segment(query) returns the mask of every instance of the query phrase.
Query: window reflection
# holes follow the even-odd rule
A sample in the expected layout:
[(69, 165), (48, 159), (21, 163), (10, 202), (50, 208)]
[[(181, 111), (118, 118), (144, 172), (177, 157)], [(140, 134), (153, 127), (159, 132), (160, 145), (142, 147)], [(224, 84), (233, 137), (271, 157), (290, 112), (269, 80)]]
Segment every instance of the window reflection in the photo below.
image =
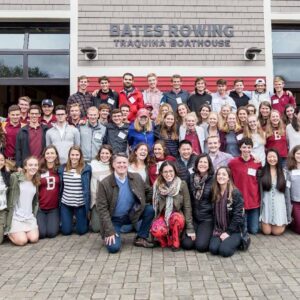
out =
[(300, 75), (300, 59), (293, 59), (289, 58), (291, 59), (274, 59), (274, 74), (276, 75), (280, 75), (284, 77), (285, 81), (299, 81)]
[(23, 56), (21, 55), (0, 55), (0, 78), (11, 78), (22, 77), (23, 75)]
[(43, 33), (41, 34), (30, 34), (29, 37), (29, 43), (28, 48), (31, 49), (69, 49), (69, 34), (49, 34)]
[(69, 78), (69, 55), (28, 55), (28, 76), (38, 78)]
[(273, 53), (299, 53), (300, 55), (300, 31), (273, 31), (272, 35), (273, 47)]
[(0, 49), (23, 49), (24, 41), (24, 34), (4, 33), (0, 33)]

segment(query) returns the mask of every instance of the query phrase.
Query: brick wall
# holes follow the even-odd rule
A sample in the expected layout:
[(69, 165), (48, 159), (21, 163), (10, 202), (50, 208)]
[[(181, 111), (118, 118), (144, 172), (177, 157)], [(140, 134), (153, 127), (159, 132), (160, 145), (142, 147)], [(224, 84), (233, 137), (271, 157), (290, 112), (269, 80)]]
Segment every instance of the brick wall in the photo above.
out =
[[(193, 66), (246, 66), (250, 64), (243, 59), (244, 48), (255, 46), (264, 49), (264, 31), (263, 0), (244, 1), (234, 0), (229, 1), (217, 0), (164, 0), (101, 0), (79, 0), (79, 41), (78, 47), (92, 46), (99, 49), (99, 61), (85, 62), (82, 54), (79, 55), (79, 66)], [(114, 38), (109, 36), (109, 24), (162, 24), (166, 27), (170, 24), (185, 24), (189, 25), (206, 24), (221, 24), (234, 25), (234, 35), (231, 39), (231, 47), (213, 48), (172, 48), (168, 47), (162, 48), (115, 48), (113, 42)], [(251, 66), (264, 66), (264, 50), (256, 62), (251, 62)], [(182, 39), (196, 39), (192, 37)], [(164, 34), (164, 38), (170, 38)], [(138, 39), (147, 39), (141, 37)]]
[(272, 13), (300, 13), (300, 1), (298, 0), (284, 0), (286, 1), (280, 0), (271, 0), (272, 9)]
[(4, 0), (0, 0), (0, 9), (3, 10), (67, 10), (70, 8), (69, 4), (71, 0), (50, 0), (52, 1), (46, 0), (8, 0), (10, 1)]

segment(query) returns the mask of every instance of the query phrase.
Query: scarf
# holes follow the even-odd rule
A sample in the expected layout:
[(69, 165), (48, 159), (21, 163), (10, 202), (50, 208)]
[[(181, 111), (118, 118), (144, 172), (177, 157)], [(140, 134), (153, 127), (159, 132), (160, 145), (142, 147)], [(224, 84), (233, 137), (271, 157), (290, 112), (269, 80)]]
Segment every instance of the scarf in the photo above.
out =
[(207, 173), (206, 175), (202, 177), (197, 173), (195, 173), (194, 176), (193, 184), (194, 188), (193, 195), (195, 199), (199, 201), (201, 199), (206, 181), (208, 177)]
[(158, 187), (156, 183), (154, 184), (153, 203), (154, 209), (156, 213), (156, 217), (157, 216), (158, 206), (159, 201), (161, 201), (165, 196), (166, 200), (166, 204), (165, 213), (164, 219), (168, 227), (169, 225), (169, 219), (173, 211), (173, 197), (177, 195), (179, 192), (181, 184), (181, 180), (179, 177), (175, 177), (171, 184), (168, 185), (164, 183), (159, 186)]
[(215, 215), (215, 230), (214, 228), (213, 236), (219, 236), (224, 232), (226, 231), (228, 226), (227, 215), (227, 207), (228, 195), (228, 191), (226, 190), (220, 200), (215, 203), (214, 211)]

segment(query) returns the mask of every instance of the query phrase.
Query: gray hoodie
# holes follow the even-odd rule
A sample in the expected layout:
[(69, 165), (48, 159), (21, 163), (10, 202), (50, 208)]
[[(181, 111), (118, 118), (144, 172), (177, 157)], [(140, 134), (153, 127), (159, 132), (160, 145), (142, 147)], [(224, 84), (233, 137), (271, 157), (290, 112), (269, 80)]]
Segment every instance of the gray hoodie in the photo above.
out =
[(67, 162), (69, 149), (73, 146), (80, 146), (80, 135), (78, 129), (66, 123), (63, 131), (59, 131), (56, 123), (52, 128), (47, 131), (46, 136), (46, 144), (47, 146), (52, 144), (52, 145), (56, 146), (57, 149), (59, 154), (60, 162), (61, 164), (65, 164)]

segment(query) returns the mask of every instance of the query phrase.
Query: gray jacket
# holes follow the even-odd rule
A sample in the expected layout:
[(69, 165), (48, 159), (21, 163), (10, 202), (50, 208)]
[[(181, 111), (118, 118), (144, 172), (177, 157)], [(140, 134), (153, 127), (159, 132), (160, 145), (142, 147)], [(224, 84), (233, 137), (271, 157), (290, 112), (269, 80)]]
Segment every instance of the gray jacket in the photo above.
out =
[(57, 149), (59, 154), (60, 162), (61, 164), (65, 164), (67, 162), (69, 149), (73, 146), (80, 146), (80, 135), (78, 129), (66, 123), (65, 131), (64, 132), (63, 136), (61, 136), (60, 132), (57, 127), (56, 123), (52, 128), (47, 131), (46, 136), (46, 145), (52, 145), (56, 146)]
[(80, 126), (79, 130), (80, 132), (81, 148), (83, 153), (84, 159), (86, 162), (90, 162), (97, 155), (98, 151), (103, 143), (104, 138), (106, 133), (106, 127), (99, 122), (98, 123), (95, 127), (92, 127), (88, 121), (85, 125)]

